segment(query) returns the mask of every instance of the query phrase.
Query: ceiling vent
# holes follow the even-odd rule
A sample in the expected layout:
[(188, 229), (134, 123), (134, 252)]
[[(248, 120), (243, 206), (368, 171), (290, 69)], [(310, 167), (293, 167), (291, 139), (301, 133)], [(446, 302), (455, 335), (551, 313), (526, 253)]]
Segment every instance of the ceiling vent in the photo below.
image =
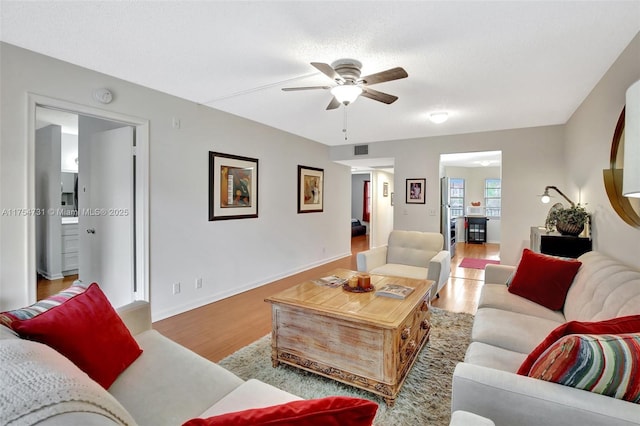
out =
[(364, 155), (368, 155), (368, 145), (355, 145), (354, 148), (354, 154), (355, 156)]

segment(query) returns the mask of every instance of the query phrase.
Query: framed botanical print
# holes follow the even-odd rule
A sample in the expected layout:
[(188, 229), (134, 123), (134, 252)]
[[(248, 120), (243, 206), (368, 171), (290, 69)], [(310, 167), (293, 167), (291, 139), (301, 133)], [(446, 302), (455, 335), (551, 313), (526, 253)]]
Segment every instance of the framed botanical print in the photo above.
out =
[(251, 158), (213, 152), (209, 152), (209, 221), (220, 220), (254, 218), (258, 218), (258, 159)]
[(323, 212), (324, 180), (324, 173), (323, 169), (316, 168), (299, 165), (298, 170), (298, 213)]
[(406, 179), (406, 204), (426, 204), (426, 178), (417, 178), (415, 179)]

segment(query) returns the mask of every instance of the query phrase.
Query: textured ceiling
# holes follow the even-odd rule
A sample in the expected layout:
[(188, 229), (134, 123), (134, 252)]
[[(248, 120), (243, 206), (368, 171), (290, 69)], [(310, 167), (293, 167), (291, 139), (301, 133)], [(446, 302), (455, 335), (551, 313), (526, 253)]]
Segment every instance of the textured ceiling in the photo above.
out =
[[(508, 2), (454, 1), (342, 1), (336, 2), (288, 1), (1, 1), (1, 40), (287, 131), (329, 145), (336, 145), (559, 124), (566, 121), (640, 29), (640, 1), (512, 1)], [(343, 131), (346, 109), (324, 110), (331, 98), (329, 91), (282, 92), (282, 87), (332, 84), (331, 80), (312, 67), (309, 62), (331, 62), (344, 57), (361, 60), (363, 76), (401, 65), (410, 74), (406, 79), (375, 85), (374, 89), (400, 96), (391, 106), (361, 97), (347, 108), (347, 142)], [(447, 110), (451, 118), (438, 126), (427, 119), (429, 112)]]

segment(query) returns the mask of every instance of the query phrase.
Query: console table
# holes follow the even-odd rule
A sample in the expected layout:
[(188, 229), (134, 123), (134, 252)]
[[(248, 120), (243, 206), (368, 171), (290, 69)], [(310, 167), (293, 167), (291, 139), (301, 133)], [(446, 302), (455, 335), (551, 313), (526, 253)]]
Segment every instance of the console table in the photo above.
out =
[(576, 258), (585, 253), (592, 250), (592, 240), (586, 237), (563, 235), (556, 232), (547, 232), (544, 227), (532, 227), (530, 237), (530, 247), (532, 251), (557, 256)]

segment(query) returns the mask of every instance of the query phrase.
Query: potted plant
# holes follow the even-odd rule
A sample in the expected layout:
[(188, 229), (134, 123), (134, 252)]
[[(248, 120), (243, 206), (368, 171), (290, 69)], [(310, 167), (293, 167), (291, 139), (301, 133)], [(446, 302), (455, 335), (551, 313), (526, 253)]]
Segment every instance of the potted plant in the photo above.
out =
[(552, 230), (554, 226), (557, 231), (564, 235), (569, 235), (578, 236), (583, 230), (585, 225), (589, 219), (589, 215), (586, 210), (585, 207), (578, 203), (568, 208), (561, 207), (550, 211), (546, 222), (546, 226), (548, 230)]

